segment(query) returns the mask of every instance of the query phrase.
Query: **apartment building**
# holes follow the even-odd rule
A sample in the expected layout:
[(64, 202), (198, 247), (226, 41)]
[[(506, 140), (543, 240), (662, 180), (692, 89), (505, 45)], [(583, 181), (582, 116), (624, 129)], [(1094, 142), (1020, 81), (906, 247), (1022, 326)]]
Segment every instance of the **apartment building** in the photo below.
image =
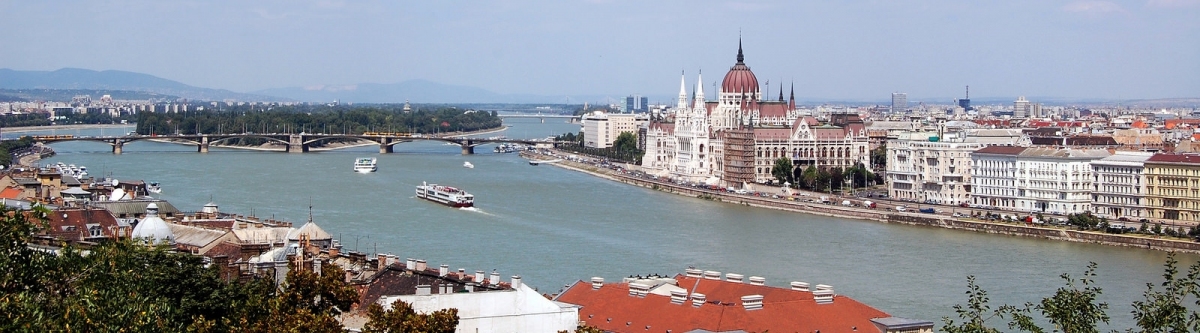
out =
[(1155, 154), (1146, 160), (1144, 164), (1146, 183), (1146, 192), (1145, 203), (1147, 214), (1150, 218), (1166, 220), (1173, 222), (1182, 222), (1190, 225), (1194, 225), (1200, 222), (1200, 155), (1188, 154)]
[(983, 147), (983, 144), (963, 142), (955, 137), (943, 142), (936, 132), (904, 132), (897, 139), (888, 141), (887, 148), (887, 184), (890, 197), (898, 199), (952, 205), (969, 202), (971, 167), (971, 153)]
[(1080, 213), (1092, 210), (1092, 195), (1094, 177), (1091, 162), (1112, 155), (1108, 150), (1046, 147), (1027, 148), (1009, 147), (988, 147), (972, 154), (973, 174), (972, 201), (977, 205), (1028, 212), (1042, 212), (1058, 214)]
[(1115, 220), (1125, 217), (1135, 221), (1148, 217), (1145, 205), (1146, 185), (1146, 178), (1144, 172), (1144, 163), (1155, 154), (1147, 152), (1118, 151), (1114, 155), (1091, 162), (1094, 176), (1093, 189), (1093, 212), (1100, 216)]
[(648, 122), (649, 118), (646, 114), (609, 114), (601, 111), (597, 111), (583, 117), (582, 122), (583, 122), (582, 129), (585, 139), (585, 146), (595, 148), (606, 148), (611, 147), (616, 139), (621, 133), (628, 132), (637, 134), (640, 126)]

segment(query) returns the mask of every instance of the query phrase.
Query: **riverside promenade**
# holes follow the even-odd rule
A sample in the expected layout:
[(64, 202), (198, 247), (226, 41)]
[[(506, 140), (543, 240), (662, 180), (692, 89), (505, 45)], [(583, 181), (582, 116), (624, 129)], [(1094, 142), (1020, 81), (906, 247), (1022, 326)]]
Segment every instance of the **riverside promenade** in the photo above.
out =
[[(614, 181), (673, 194), (720, 202), (818, 215), (866, 220), (885, 223), (893, 223), (1005, 235), (1139, 248), (1173, 252), (1200, 253), (1200, 243), (1186, 240), (1127, 234), (1112, 234), (1096, 231), (1070, 230), (1064, 227), (1043, 226), (1018, 223), (1007, 223), (913, 212), (902, 212), (880, 208), (876, 209), (780, 199), (745, 195), (699, 188), (635, 176), (628, 173), (585, 163), (565, 160), (551, 164), (559, 167), (589, 174)], [(533, 159), (547, 159), (547, 156), (523, 152), (522, 157)]]

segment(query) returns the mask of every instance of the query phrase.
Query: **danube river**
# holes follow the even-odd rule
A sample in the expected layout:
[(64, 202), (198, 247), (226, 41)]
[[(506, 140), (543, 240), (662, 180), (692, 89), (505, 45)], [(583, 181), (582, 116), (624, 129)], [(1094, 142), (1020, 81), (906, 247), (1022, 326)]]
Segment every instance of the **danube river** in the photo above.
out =
[[(965, 303), (966, 276), (973, 275), (990, 294), (993, 306), (1039, 300), (1064, 284), (1059, 274), (1081, 275), (1089, 261), (1099, 263), (1097, 282), (1105, 289), (1101, 301), (1109, 301), (1115, 329), (1132, 327), (1130, 302), (1141, 299), (1147, 282), (1160, 282), (1166, 252), (995, 235), (904, 225), (894, 225), (753, 208), (683, 197), (626, 185), (548, 165), (531, 166), (514, 154), (492, 154), (490, 145), (479, 147), (475, 156), (461, 156), (459, 147), (429, 142), (398, 144), (393, 154), (379, 155), (376, 146), (304, 154), (218, 149), (202, 155), (191, 146), (141, 141), (125, 145), (123, 155), (111, 155), (109, 145), (93, 142), (71, 142), (52, 145), (59, 154), (42, 162), (86, 165), (91, 174), (161, 182), (161, 197), (183, 210), (198, 210), (211, 199), (222, 211), (305, 222), (311, 203), (313, 219), (351, 250), (386, 253), (427, 260), (431, 266), (449, 264), (452, 269), (499, 271), (502, 276), (521, 275), (528, 284), (553, 294), (567, 284), (599, 275), (612, 282), (629, 275), (681, 273), (688, 267), (766, 277), (768, 285), (787, 287), (789, 280), (832, 285), (836, 291), (896, 316), (932, 320), (954, 315), (951, 305)], [(477, 209), (452, 209), (414, 198), (414, 186), (426, 181), (460, 187), (476, 195)], [(578, 130), (578, 126), (555, 119), (509, 119), (506, 136), (532, 138)], [(379, 172), (359, 175), (350, 170), (355, 156), (378, 156)], [(57, 131), (53, 134), (95, 135), (124, 133), (132, 129)], [(1193, 255), (1179, 255), (1185, 265), (1198, 259)], [(469, 160), (476, 168), (461, 167)]]

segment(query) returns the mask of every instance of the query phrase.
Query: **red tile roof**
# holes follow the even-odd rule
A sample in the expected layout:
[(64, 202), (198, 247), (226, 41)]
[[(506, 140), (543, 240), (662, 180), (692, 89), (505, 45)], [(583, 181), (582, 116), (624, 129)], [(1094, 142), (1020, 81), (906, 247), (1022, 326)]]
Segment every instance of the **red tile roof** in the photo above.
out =
[(763, 102), (760, 106), (759, 116), (764, 118), (769, 117), (782, 118), (786, 117), (788, 109), (787, 108), (787, 104), (783, 103), (775, 102)]
[[(845, 296), (836, 295), (830, 304), (816, 304), (812, 292), (718, 280), (707, 280), (680, 275), (675, 277), (680, 287), (689, 290), (689, 299), (682, 304), (672, 304), (671, 297), (652, 294), (641, 297), (630, 296), (628, 283), (607, 283), (597, 290), (592, 288), (591, 283), (579, 281), (558, 297), (556, 301), (580, 305), (580, 323), (613, 332), (686, 332), (699, 329), (715, 332), (735, 331), (758, 332), (800, 332), (847, 333), (876, 331), (870, 319), (890, 317), (888, 314)], [(748, 311), (742, 306), (741, 296), (762, 295), (762, 309)], [(698, 308), (692, 305), (691, 291), (705, 295), (707, 302)]]
[[(101, 238), (117, 239), (120, 235), (119, 227), (116, 219), (109, 210), (102, 209), (59, 209), (46, 215), (47, 228), (41, 233), (66, 241), (78, 241)], [(100, 236), (92, 236), (89, 229), (89, 225), (98, 226), (100, 230)]]
[(1146, 163), (1154, 162), (1188, 164), (1200, 164), (1200, 155), (1192, 154), (1155, 154), (1148, 159)]
[(23, 187), (11, 187), (0, 190), (0, 198), (7, 199), (18, 199), (23, 192)]

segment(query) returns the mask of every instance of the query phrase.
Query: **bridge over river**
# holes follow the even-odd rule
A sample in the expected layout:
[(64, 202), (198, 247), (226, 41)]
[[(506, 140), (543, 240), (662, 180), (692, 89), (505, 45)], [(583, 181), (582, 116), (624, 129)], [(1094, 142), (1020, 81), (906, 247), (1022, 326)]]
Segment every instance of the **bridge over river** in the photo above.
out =
[(293, 153), (308, 152), (311, 145), (324, 141), (339, 139), (372, 141), (378, 144), (380, 153), (391, 153), (395, 144), (420, 140), (439, 141), (460, 145), (463, 155), (474, 154), (474, 148), (478, 145), (512, 143), (531, 145), (541, 148), (550, 148), (555, 146), (558, 142), (534, 140), (482, 138), (393, 134), (355, 134), (271, 133), (267, 134), (253, 133), (237, 133), (235, 134), (195, 134), (149, 135), (99, 136), (81, 136), (63, 135), (33, 136), (33, 141), (45, 144), (70, 141), (93, 141), (106, 143), (110, 145), (114, 154), (121, 154), (124, 144), (142, 140), (161, 140), (184, 144), (191, 144), (197, 146), (197, 152), (207, 153), (211, 144), (233, 139), (248, 138), (261, 139), (286, 145), (286, 152)]

